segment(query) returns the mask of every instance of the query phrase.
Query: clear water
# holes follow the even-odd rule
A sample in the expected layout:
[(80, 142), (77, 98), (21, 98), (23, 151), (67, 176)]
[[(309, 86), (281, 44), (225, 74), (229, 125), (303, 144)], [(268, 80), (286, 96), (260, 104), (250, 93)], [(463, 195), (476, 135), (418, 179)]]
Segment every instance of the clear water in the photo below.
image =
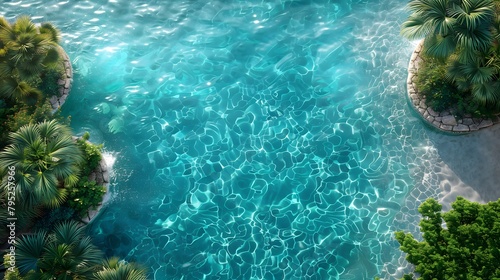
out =
[(4, 1), (0, 13), (10, 19), (22, 13), (29, 14), (38, 22), (46, 20), (55, 23), (63, 32), (63, 46), (71, 57), (76, 74), (71, 95), (64, 107), (64, 114), (72, 114), (72, 127), (77, 134), (90, 130), (92, 142), (104, 142), (109, 157), (115, 158), (112, 197), (101, 214), (91, 225), (89, 233), (106, 253), (146, 264), (153, 279), (372, 279), (376, 274), (391, 278), (401, 276), (405, 264), (393, 236), (393, 230), (402, 229), (416, 232), (416, 205), (427, 197), (450, 192), (455, 184), (470, 192), (469, 186), (454, 177), (454, 172), (440, 155), (439, 144), (461, 142), (455, 137), (439, 134), (424, 125), (408, 105), (405, 91), (408, 60), (414, 44), (399, 37), (399, 26), (406, 16), (404, 0), (362, 1), (355, 0), (265, 1), (144, 1), (140, 0), (44, 1)]

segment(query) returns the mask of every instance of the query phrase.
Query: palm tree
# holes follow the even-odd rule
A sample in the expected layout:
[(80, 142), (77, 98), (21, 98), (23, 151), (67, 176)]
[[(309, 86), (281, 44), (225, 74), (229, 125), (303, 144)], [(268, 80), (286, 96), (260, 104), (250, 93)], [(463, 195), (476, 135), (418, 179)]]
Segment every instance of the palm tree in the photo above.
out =
[[(35, 102), (41, 97), (42, 93), (41, 91), (37, 89), (32, 87), (26, 82), (13, 77), (6, 77), (1, 79), (0, 88), (0, 97), (4, 98), (20, 100), (24, 100), (28, 104)], [(30, 100), (34, 100), (33, 102), (29, 102)]]
[(6, 47), (7, 51), (7, 56), (14, 64), (17, 68), (19, 77), (24, 80), (29, 80), (39, 76), (41, 72), (47, 64), (57, 62), (58, 58), (57, 54), (57, 50), (59, 38), (59, 32), (51, 24), (45, 23), (39, 28), (32, 22), (28, 16), (22, 16), (17, 19), (15, 23), (10, 26), (3, 26), (0, 29), (0, 39)]
[(84, 232), (85, 228), (74, 221), (69, 221), (60, 224), (49, 234), (45, 232), (40, 232), (30, 235), (24, 235), (17, 240), (16, 249), (16, 265), (22, 275), (26, 275), (28, 279), (55, 279), (59, 280), (90, 279), (96, 270), (98, 264), (100, 264), (102, 259), (102, 253), (97, 247), (92, 244), (90, 237), (85, 236)]
[(43, 23), (39, 27), (34, 24), (28, 16), (20, 16), (12, 25), (4, 18), (0, 16), (0, 98), (8, 98), (16, 100), (21, 100), (29, 105), (33, 105), (38, 101), (41, 96), (41, 92), (31, 86), (39, 82), (40, 76), (47, 67), (53, 65), (59, 61), (58, 44), (60, 35), (58, 30), (51, 23)]
[(498, 14), (499, 6), (498, 1), (488, 0), (412, 0), (408, 5), (412, 15), (402, 24), (401, 34), (410, 39), (424, 38), (423, 49), (424, 54), (445, 60), (448, 66), (448, 77), (462, 92), (470, 92), (475, 99), (484, 105), (498, 105), (500, 101), (500, 85), (498, 81), (500, 70), (498, 57), (498, 44), (500, 25)]
[(446, 58), (457, 50), (463, 53), (465, 58), (478, 52), (484, 52), (488, 50), (492, 43), (493, 39), (491, 28), (494, 22), (495, 10), (495, 3), (491, 0), (411, 0), (408, 5), (411, 14), (402, 26), (401, 34), (410, 39), (415, 39), (424, 38), (424, 51), (431, 56), (436, 57)]
[(138, 266), (137, 264), (120, 261), (117, 257), (113, 257), (104, 261), (100, 271), (94, 274), (94, 279), (97, 280), (147, 280), (146, 271), (145, 269)]
[(17, 131), (9, 135), (10, 144), (4, 150), (0, 152), (0, 168), (5, 170), (10, 166), (14, 166), (16, 171), (15, 173), (16, 191), (18, 198), (22, 200), (28, 207), (44, 206), (55, 207), (64, 202), (66, 195), (65, 186), (73, 186), (78, 180), (78, 165), (82, 160), (81, 151), (73, 140), (70, 132), (68, 128), (53, 120), (34, 124), (29, 124), (22, 127)]

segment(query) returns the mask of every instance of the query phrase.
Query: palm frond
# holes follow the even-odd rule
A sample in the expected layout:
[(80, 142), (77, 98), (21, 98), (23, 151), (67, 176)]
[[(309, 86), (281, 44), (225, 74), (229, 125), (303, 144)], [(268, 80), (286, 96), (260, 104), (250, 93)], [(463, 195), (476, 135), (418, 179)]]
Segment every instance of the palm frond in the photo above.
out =
[(84, 231), (84, 227), (83, 227), (74, 221), (68, 221), (60, 224), (55, 227), (53, 231), (55, 238), (58, 242), (72, 245), (76, 246), (83, 236)]
[[(77, 265), (72, 257), (72, 246), (68, 244), (62, 244), (54, 242), (50, 242), (45, 246), (44, 251), (44, 255), (37, 264), (38, 270), (41, 275), (42, 280), (45, 276), (48, 279), (73, 279), (71, 274), (67, 275), (69, 271), (74, 270)], [(71, 278), (64, 278), (69, 276)]]
[(54, 209), (60, 207), (66, 201), (68, 194), (67, 190), (63, 188), (58, 188), (57, 190), (57, 194), (50, 198), (45, 202), (44, 203), (45, 206), (51, 209)]
[(445, 58), (449, 56), (456, 51), (456, 43), (453, 36), (448, 36), (444, 37), (440, 35), (430, 35), (425, 38), (423, 48), (424, 53), (433, 57), (441, 58)]
[(495, 68), (485, 66), (481, 66), (477, 64), (465, 64), (467, 65), (462, 65), (462, 69), (461, 70), (471, 82), (471, 83), (475, 84), (479, 84), (486, 83), (491, 81), (495, 78), (496, 70)]
[(10, 23), (3, 17), (0, 16), (0, 29), (10, 29), (11, 27)]
[(456, 34), (457, 42), (462, 48), (470, 50), (482, 52), (486, 52), (490, 47), (492, 43), (493, 39), (492, 33), (487, 27), (483, 28), (479, 28), (472, 30), (467, 29), (459, 26), (456, 30)]
[(30, 17), (25, 15), (19, 16), (12, 26), (13, 31), (18, 34), (25, 33), (37, 34), (37, 29), (35, 24), (31, 21)]
[(53, 24), (46, 22), (47, 23), (42, 23), (40, 27), (39, 28), (40, 33), (49, 35), (50, 38), (52, 42), (59, 43), (60, 39), (60, 32)]
[(13, 99), (19, 99), (27, 95), (32, 89), (32, 88), (27, 82), (11, 77), (5, 77), (1, 80), (2, 82), (0, 85), (0, 97), (8, 98)]
[(129, 263), (121, 261), (117, 258), (112, 258), (105, 261), (102, 269), (95, 274), (95, 279), (98, 280), (147, 280), (147, 271), (143, 268), (134, 263)]
[(16, 249), (16, 264), (20, 272), (23, 274), (27, 273), (28, 271), (36, 269), (38, 260), (42, 257), (47, 240), (45, 232), (40, 232), (33, 235), (27, 235), (23, 236), (17, 240)]
[(29, 124), (22, 127), (15, 132), (9, 135), (10, 144), (4, 150), (0, 152), (0, 166), (7, 166), (14, 165), (18, 171), (18, 176), (21, 176), (17, 183), (22, 182), (22, 186), (18, 187), (24, 193), (28, 193), (38, 199), (35, 200), (49, 207), (54, 207), (59, 205), (65, 201), (66, 195), (66, 190), (59, 188), (63, 181), (66, 186), (70, 186), (77, 183), (79, 174), (78, 165), (82, 160), (81, 151), (71, 137), (71, 133), (68, 128), (59, 124), (55, 121), (46, 121), (36, 124)]
[(79, 172), (78, 168), (75, 168), (74, 174), (69, 175), (64, 181), (65, 186), (71, 187), (75, 186), (78, 182), (79, 181), (79, 177), (76, 172)]
[(9, 60), (4, 58), (1, 58), (0, 61), (0, 77), (8, 77), (12, 78), (15, 69), (16, 69), (14, 64)]
[(488, 82), (484, 83), (478, 84), (473, 84), (472, 89), (472, 93), (475, 99), (482, 104), (497, 104), (500, 100), (500, 87), (498, 83), (499, 82)]
[(79, 260), (79, 262), (85, 266), (89, 267), (93, 267), (102, 262), (103, 253), (96, 246), (92, 244), (92, 241), (90, 237), (83, 237), (79, 242), (73, 249), (73, 253), (75, 257)]
[(51, 65), (58, 62), (59, 60), (59, 53), (56, 48), (51, 48), (47, 50), (45, 57), (43, 60), (43, 65), (46, 66)]
[(42, 204), (49, 204), (53, 203), (53, 199), (59, 198), (60, 194), (58, 190), (57, 185), (58, 181), (54, 174), (47, 172), (42, 172), (40, 171), (36, 173), (34, 181), (32, 186), (33, 192), (39, 199)]
[(402, 24), (401, 33), (401, 35), (411, 40), (420, 39), (426, 36), (431, 32), (432, 28), (432, 24), (427, 21), (421, 17), (416, 16), (412, 15)]

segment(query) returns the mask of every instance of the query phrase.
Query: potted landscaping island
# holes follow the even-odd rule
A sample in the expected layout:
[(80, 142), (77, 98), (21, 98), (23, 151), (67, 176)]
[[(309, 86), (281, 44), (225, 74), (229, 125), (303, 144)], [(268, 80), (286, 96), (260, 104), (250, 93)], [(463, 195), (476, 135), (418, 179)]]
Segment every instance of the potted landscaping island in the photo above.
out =
[(98, 214), (110, 179), (108, 169), (102, 155), (102, 146), (88, 142), (90, 135), (86, 133), (80, 137), (74, 137), (69, 127), (69, 118), (63, 118), (58, 112), (70, 93), (73, 76), (73, 71), (69, 57), (60, 45), (60, 32), (50, 23), (34, 24), (28, 16), (20, 16), (13, 24), (0, 17), (0, 176), (1, 180), (0, 212), (0, 245), (3, 250), (4, 262), (2, 269), (5, 279), (60, 279), (59, 275), (66, 275), (67, 279), (124, 279), (118, 275), (135, 275), (137, 279), (146, 279), (146, 271), (135, 264), (121, 261), (117, 258), (105, 259), (102, 253), (85, 234), (85, 224)]

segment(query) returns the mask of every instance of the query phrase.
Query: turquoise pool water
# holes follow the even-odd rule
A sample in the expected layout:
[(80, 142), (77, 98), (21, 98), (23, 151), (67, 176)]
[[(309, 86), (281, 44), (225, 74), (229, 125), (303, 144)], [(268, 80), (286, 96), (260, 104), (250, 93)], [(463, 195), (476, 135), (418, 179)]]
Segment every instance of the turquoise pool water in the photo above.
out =
[[(144, 1), (140, 0), (48, 1), (2, 1), (4, 16), (11, 19), (22, 13), (32, 15), (35, 21), (52, 21), (62, 30), (64, 47), (71, 58), (76, 73), (72, 92), (62, 112), (72, 115), (72, 127), (78, 135), (90, 130), (92, 142), (104, 142), (109, 157), (115, 159), (111, 198), (101, 214), (90, 226), (89, 233), (106, 253), (142, 263), (150, 269), (152, 279), (372, 279), (377, 275), (392, 278), (400, 276), (405, 266), (392, 234), (397, 228), (416, 232), (416, 205), (425, 198), (439, 194), (439, 177), (444, 173), (434, 141), (438, 134), (424, 125), (408, 106), (406, 95), (406, 68), (414, 44), (399, 37), (399, 26), (406, 16), (404, 0), (362, 1), (353, 0), (267, 1)], [(451, 136), (439, 136), (443, 143)]]

